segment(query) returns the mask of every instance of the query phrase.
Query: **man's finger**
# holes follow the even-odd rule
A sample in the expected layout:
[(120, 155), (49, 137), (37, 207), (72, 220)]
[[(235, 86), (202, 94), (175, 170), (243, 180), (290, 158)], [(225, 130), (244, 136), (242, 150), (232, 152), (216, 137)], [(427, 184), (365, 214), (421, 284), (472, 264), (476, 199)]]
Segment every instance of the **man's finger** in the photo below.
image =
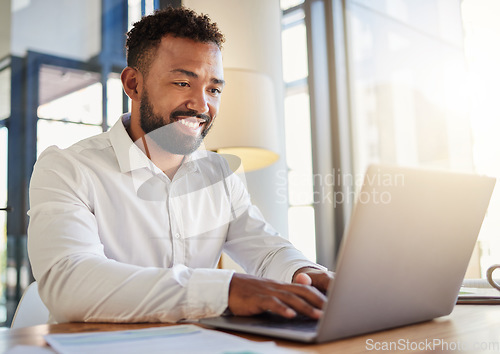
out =
[(335, 277), (333, 272), (323, 272), (321, 273), (305, 273), (310, 277), (312, 281), (312, 285), (317, 288), (324, 293), (327, 291), (331, 280)]
[(297, 313), (297, 312), (287, 305), (281, 301), (276, 297), (269, 296), (266, 300), (262, 305), (264, 310), (263, 312), (268, 311), (277, 314), (286, 318), (292, 318), (296, 317)]
[(309, 317), (318, 319), (322, 314), (322, 309), (326, 301), (326, 297), (319, 291), (315, 288), (310, 286), (296, 284), (292, 284), (287, 286), (286, 290), (279, 293), (277, 297), (286, 304), (298, 312)]
[(312, 285), (312, 281), (311, 277), (307, 274), (305, 273), (299, 273), (295, 278), (293, 282), (298, 284), (307, 285)]
[[(312, 318), (318, 319), (322, 314), (322, 308), (326, 300), (325, 296), (323, 294), (313, 287), (309, 286), (294, 284), (284, 284), (273, 289), (269, 294), (271, 299), (281, 305), (282, 304), (297, 312)], [(267, 309), (275, 313), (282, 315), (284, 309), (277, 306), (273, 307), (268, 307)]]

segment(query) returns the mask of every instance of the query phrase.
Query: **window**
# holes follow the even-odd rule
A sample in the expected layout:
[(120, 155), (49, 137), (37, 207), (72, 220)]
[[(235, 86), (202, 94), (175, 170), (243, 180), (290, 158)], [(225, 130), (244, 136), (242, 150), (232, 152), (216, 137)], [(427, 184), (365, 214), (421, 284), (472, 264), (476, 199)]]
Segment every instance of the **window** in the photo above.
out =
[[(6, 284), (7, 266), (6, 262), (7, 258), (7, 236), (6, 229), (7, 213), (5, 209), (0, 212), (0, 289), (0, 323), (5, 323), (7, 319), (6, 306)], [(8, 148), (7, 144), (8, 142), (7, 127), (0, 127), (0, 202), (0, 208), (7, 208), (7, 156)]]
[[(497, 138), (500, 127), (500, 108), (495, 103), (500, 95), (499, 82), (500, 43), (497, 39), (500, 27), (495, 19), (500, 15), (500, 4), (494, 0), (415, 1), (407, 0), (390, 1), (346, 0), (282, 1), (283, 17), (283, 61), (286, 90), (285, 119), (289, 190), (291, 240), (310, 257), (314, 244), (314, 225), (310, 220), (316, 218), (316, 242), (320, 247), (317, 257), (330, 264), (350, 211), (317, 208), (315, 179), (321, 178), (310, 171), (318, 171), (342, 177), (347, 173), (358, 184), (369, 163), (388, 163), (454, 170), (500, 176), (500, 144)], [(496, 217), (500, 212), (500, 187), (494, 193), (467, 276), (476, 277), (483, 276), (486, 268), (500, 259), (500, 220)], [(323, 234), (335, 234), (333, 243), (323, 239)], [(333, 155), (319, 156), (326, 147)], [(323, 248), (332, 253), (332, 258), (323, 254)], [(326, 135), (317, 136), (318, 129), (324, 129)], [(325, 114), (329, 117), (331, 126), (323, 118)]]
[(38, 108), (37, 135), (37, 151), (38, 155), (49, 146), (56, 145), (60, 148), (65, 148), (82, 139), (102, 132), (102, 87), (99, 74), (89, 72), (46, 65), (42, 65), (39, 75), (40, 79), (40, 104)]
[(6, 119), (10, 117), (10, 101), (11, 97), (10, 93), (11, 73), (11, 69), (9, 65), (9, 60), (0, 62), (0, 210), (0, 238), (0, 324), (6, 323), (7, 319), (6, 303), (7, 298), (6, 294), (7, 290), (7, 216), (8, 208), (7, 191), (8, 153), (8, 130), (5, 125)]
[(289, 205), (288, 220), (289, 240), (310, 259), (316, 260), (315, 239), (315, 219), (313, 205), (311, 135), (311, 128), (309, 106), (309, 95), (307, 83), (308, 69), (306, 29), (302, 5), (303, 1), (295, 0), (282, 0), (281, 5), (284, 12), (282, 26), (283, 75), (286, 87), (285, 98), (285, 127), (286, 157), (288, 169), (288, 194)]
[(500, 2), (493, 0), (485, 1), (463, 0), (462, 5), (462, 13), (465, 36), (464, 41), (468, 71), (467, 84), (467, 95), (470, 106), (471, 133), (473, 142), (472, 149), (474, 168), (477, 173), (490, 175), (497, 178), (497, 182), (479, 238), (480, 270), (483, 277), (487, 267), (500, 262), (500, 218), (500, 189), (498, 185), (500, 180), (500, 143), (498, 136), (500, 129), (500, 108), (497, 103), (500, 96), (500, 69), (498, 64), (500, 60), (500, 45), (498, 38), (500, 31), (500, 25), (497, 20), (500, 15)]
[[(403, 1), (382, 3), (352, 0), (347, 2), (347, 26), (350, 40), (348, 42), (352, 107), (352, 123), (356, 171), (363, 173), (367, 163), (376, 161), (412, 165), (443, 167), (471, 171), (473, 167), (468, 115), (464, 103), (465, 93), (464, 89), (465, 65), (462, 42), (462, 29), (458, 1), (450, 1), (438, 6), (438, 2), (419, 2)], [(433, 16), (416, 16), (419, 14), (433, 14)]]
[(65, 148), (82, 139), (98, 134), (108, 127), (112, 126), (119, 118), (122, 113), (123, 103), (123, 92), (119, 75), (115, 73), (110, 74), (107, 81), (107, 120), (103, 123), (102, 85), (100, 81), (100, 74), (82, 70), (71, 69), (42, 64), (40, 71), (40, 105), (37, 111), (38, 118), (37, 125), (37, 155), (43, 152), (48, 146), (55, 145), (61, 148)]
[[(484, 15), (491, 14), (492, 7), (485, 7), (473, 1), (464, 1), (461, 10), (461, 1), (418, 1), (377, 2), (352, 0), (347, 2), (348, 53), (350, 73), (353, 148), (355, 171), (362, 174), (368, 163), (379, 162), (441, 168), (476, 173), (498, 174), (498, 144), (491, 132), (498, 128), (499, 109), (492, 105), (499, 93), (496, 83), (488, 85), (486, 92), (483, 85), (473, 86), (474, 82), (467, 75), (467, 70), (477, 78), (500, 78), (495, 62), (480, 56), (477, 46), (486, 45), (500, 59), (497, 42), (492, 38), (486, 42), (476, 26), (486, 23)], [(493, 241), (500, 230), (498, 221), (488, 218), (479, 241), (479, 252), (483, 254), (482, 263), (492, 264)], [(469, 276), (480, 277), (479, 265), (472, 262)], [(464, 50), (464, 24), (468, 42), (468, 50)], [(493, 19), (489, 25), (496, 26), (496, 36), (500, 28)], [(489, 212), (494, 212), (496, 204), (493, 199)], [(467, 64), (465, 53), (469, 54)], [(470, 58), (476, 60), (471, 65)]]

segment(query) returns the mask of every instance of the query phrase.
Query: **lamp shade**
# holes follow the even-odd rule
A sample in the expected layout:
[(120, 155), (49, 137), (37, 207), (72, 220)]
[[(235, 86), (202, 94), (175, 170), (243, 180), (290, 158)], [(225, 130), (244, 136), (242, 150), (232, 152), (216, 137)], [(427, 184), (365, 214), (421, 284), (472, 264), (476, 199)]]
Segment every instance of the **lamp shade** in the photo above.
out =
[(268, 166), (279, 159), (276, 106), (273, 84), (269, 77), (261, 73), (240, 69), (224, 69), (224, 75), (225, 85), (222, 96), (221, 106), (213, 127), (204, 142), (206, 149), (216, 151), (222, 154), (238, 156), (241, 160), (245, 171), (251, 171)]

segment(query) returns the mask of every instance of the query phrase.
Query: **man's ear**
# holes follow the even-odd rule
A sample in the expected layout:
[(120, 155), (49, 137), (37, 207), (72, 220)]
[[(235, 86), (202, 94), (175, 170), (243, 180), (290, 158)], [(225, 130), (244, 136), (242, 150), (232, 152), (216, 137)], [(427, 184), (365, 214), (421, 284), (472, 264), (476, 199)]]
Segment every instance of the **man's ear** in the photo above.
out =
[(131, 100), (136, 101), (140, 100), (142, 90), (143, 82), (143, 77), (141, 73), (137, 69), (130, 67), (126, 67), (121, 74), (121, 79), (124, 90), (127, 95)]

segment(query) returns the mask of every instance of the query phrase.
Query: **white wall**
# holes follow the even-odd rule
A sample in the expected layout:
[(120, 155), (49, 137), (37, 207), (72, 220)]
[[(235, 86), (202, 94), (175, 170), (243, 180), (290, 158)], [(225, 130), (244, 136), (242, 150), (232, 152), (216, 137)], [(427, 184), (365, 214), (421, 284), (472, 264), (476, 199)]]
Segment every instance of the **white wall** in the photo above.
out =
[(199, 13), (205, 13), (217, 24), (226, 37), (226, 41), (223, 47), (223, 56), (224, 66), (228, 68), (242, 68), (262, 72), (271, 78), (275, 85), (278, 130), (280, 135), (276, 137), (279, 141), (281, 159), (278, 163), (259, 171), (251, 172), (246, 174), (248, 188), (254, 202), (261, 210), (268, 221), (286, 238), (288, 229), (287, 224), (288, 206), (277, 193), (282, 179), (278, 178), (278, 171), (286, 169), (284, 139), (284, 111), (283, 106), (284, 88), (282, 74), (281, 45), (281, 12), (278, 0), (183, 0), (183, 5), (194, 10)]
[(101, 11), (101, 0), (18, 0), (12, 1), (11, 54), (23, 57), (27, 50), (31, 50), (78, 60), (86, 60), (100, 52)]

